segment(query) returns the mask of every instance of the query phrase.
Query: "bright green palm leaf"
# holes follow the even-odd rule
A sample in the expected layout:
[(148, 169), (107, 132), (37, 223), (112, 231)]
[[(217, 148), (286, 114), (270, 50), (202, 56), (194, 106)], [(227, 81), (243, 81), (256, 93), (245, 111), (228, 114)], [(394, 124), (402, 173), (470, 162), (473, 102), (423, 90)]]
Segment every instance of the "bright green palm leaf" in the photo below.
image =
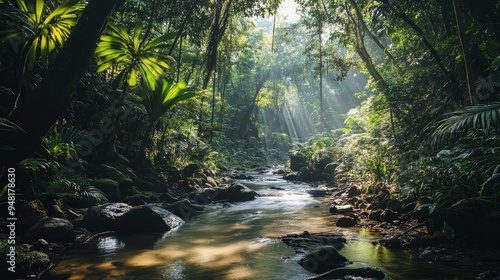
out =
[(140, 43), (139, 38), (142, 32), (143, 28), (142, 24), (141, 23), (137, 23), (134, 29), (133, 34), (133, 48), (136, 53), (140, 52), (139, 51)]
[(145, 45), (143, 49), (144, 51), (148, 51), (148, 50), (157, 48), (161, 45), (163, 44), (167, 44), (167, 42), (175, 38), (176, 34), (175, 32), (171, 32), (173, 33), (168, 33), (164, 35), (158, 37), (152, 40)]
[[(69, 35), (73, 26), (76, 24), (78, 16), (84, 5), (77, 3), (81, 0), (69, 0), (62, 3), (52, 11), (45, 4), (45, 0), (16, 0), (14, 9), (5, 9), (0, 12), (3, 19), (0, 29), (0, 43), (13, 39), (21, 43), (25, 54), (26, 68), (31, 69), (34, 65), (36, 60), (40, 59), (42, 64), (46, 65), (49, 61), (48, 58), (51, 53), (61, 47)], [(16, 12), (18, 14), (23, 16), (16, 16)]]
[(143, 79), (148, 87), (152, 89), (156, 88), (156, 82), (163, 73), (165, 69), (169, 69), (169, 62), (174, 59), (167, 55), (153, 51), (156, 49), (166, 45), (167, 40), (173, 38), (170, 34), (163, 35), (153, 39), (145, 44), (141, 41), (143, 27), (141, 23), (137, 23), (132, 31), (131, 35), (128, 34), (123, 26), (113, 24), (109, 24), (110, 28), (106, 34), (102, 36), (95, 53), (99, 59), (98, 66), (98, 72), (101, 72), (114, 65), (118, 65), (124, 67), (124, 71), (120, 72), (116, 78), (118, 81), (112, 83), (116, 86), (120, 83), (127, 83), (128, 86), (133, 87), (137, 85), (139, 77)]

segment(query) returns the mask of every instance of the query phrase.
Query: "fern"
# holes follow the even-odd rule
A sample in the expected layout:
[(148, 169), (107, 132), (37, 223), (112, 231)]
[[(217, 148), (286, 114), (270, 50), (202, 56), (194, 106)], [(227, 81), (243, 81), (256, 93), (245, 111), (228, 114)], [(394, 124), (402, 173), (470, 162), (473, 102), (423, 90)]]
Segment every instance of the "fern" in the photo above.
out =
[(107, 196), (100, 190), (93, 186), (83, 186), (73, 181), (65, 179), (58, 179), (53, 182), (52, 185), (54, 187), (60, 192), (67, 195), (78, 203), (84, 205), (93, 205), (100, 204), (108, 202)]
[(444, 141), (452, 137), (460, 137), (465, 135), (472, 130), (493, 128), (498, 130), (500, 122), (500, 102), (496, 102), (489, 104), (472, 106), (453, 112), (445, 119), (439, 122), (437, 127), (432, 136), (435, 141), (443, 140)]

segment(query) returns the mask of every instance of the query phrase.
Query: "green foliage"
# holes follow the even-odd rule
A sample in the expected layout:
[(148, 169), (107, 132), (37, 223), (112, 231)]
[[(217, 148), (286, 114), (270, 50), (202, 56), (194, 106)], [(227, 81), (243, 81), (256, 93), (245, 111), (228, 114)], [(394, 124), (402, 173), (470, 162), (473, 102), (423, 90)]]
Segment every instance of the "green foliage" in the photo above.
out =
[(89, 185), (88, 180), (80, 178), (76, 178), (76, 180), (60, 179), (56, 179), (52, 180), (48, 183), (47, 190), (51, 192), (59, 195), (70, 200), (73, 204), (84, 207), (87, 207), (108, 202), (107, 196), (100, 190), (93, 186)]
[(119, 70), (114, 83), (116, 88), (119, 83), (126, 82), (129, 87), (135, 87), (138, 83), (138, 77), (142, 77), (148, 87), (155, 91), (157, 82), (163, 74), (165, 69), (169, 69), (172, 62), (173, 58), (161, 51), (169, 45), (166, 43), (175, 37), (175, 33), (168, 33), (148, 41), (146, 37), (141, 39), (143, 29), (142, 23), (138, 22), (135, 26), (130, 36), (124, 26), (109, 23), (109, 28), (106, 35), (102, 35), (95, 53), (99, 59), (97, 72), (101, 72), (106, 70), (113, 66), (117, 66)]
[(74, 159), (77, 149), (90, 149), (93, 141), (88, 132), (72, 127), (63, 127), (60, 131), (54, 126), (52, 133), (42, 139), (41, 147), (42, 149), (42, 157), (46, 159), (49, 164), (55, 168), (59, 168), (62, 161)]
[(489, 104), (485, 104), (467, 107), (449, 114), (446, 118), (439, 122), (437, 127), (432, 136), (438, 141), (442, 141), (454, 136), (460, 138), (468, 135), (479, 129), (498, 129), (500, 126), (500, 102), (496, 102)]
[(0, 27), (0, 45), (9, 42), (14, 42), (22, 46), (22, 51), (25, 57), (24, 61), (26, 69), (32, 69), (36, 61), (40, 61), (43, 65), (47, 64), (51, 53), (62, 46), (71, 32), (72, 27), (76, 24), (78, 17), (84, 6), (79, 0), (70, 0), (64, 1), (58, 5), (58, 1), (30, 0), (16, 0), (10, 9), (2, 9), (0, 12), (2, 20), (2, 24)]
[[(45, 253), (38, 251), (32, 250), (28, 251), (21, 246), (16, 246), (16, 259), (15, 276), (12, 278), (19, 278), (26, 277), (26, 275), (38, 274), (46, 270), (51, 264), (49, 256)], [(11, 243), (10, 245), (6, 239), (0, 241), (0, 252), (1, 256), (0, 259), (3, 263), (7, 263), (9, 260), (9, 256), (7, 255), (10, 251)], [(4, 273), (13, 273), (7, 271)]]
[(171, 80), (165, 79), (159, 79), (157, 82), (157, 86), (152, 90), (146, 90), (142, 99), (142, 103), (144, 106), (149, 117), (151, 125), (157, 121), (157, 120), (171, 108), (179, 102), (195, 97), (197, 93), (195, 89), (187, 87), (186, 82), (181, 82), (175, 83)]

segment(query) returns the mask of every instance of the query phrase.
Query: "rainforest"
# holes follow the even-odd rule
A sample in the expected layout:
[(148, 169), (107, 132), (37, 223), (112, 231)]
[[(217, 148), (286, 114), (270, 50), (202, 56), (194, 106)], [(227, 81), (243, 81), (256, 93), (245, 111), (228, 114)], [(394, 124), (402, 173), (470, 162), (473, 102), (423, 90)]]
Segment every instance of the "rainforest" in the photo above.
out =
[(2, 279), (450, 279), (500, 279), (500, 2), (492, 0), (195, 0), (0, 0), (0, 254)]

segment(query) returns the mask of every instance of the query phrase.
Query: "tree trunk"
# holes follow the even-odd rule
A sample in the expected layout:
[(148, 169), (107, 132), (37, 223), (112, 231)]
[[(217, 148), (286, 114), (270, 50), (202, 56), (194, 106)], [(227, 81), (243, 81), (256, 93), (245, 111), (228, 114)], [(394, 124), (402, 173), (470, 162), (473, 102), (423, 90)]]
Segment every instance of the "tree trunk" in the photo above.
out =
[(90, 0), (71, 34), (39, 85), (30, 95), (26, 97), (12, 113), (9, 119), (23, 129), (22, 133), (0, 131), (0, 138), (13, 146), (16, 150), (10, 151), (0, 151), (0, 159), (3, 167), (14, 167), (22, 160), (32, 155), (39, 146), (42, 139), (67, 107), (71, 99), (75, 88), (93, 54), (100, 35), (112, 11), (126, 0)]
[(257, 83), (253, 100), (251, 104), (247, 109), (240, 124), (239, 131), (239, 138), (244, 138), (244, 136), (248, 128), (248, 127), (253, 110), (254, 111), (256, 104), (258, 95), (260, 91), (264, 86), (265, 82), (269, 79), (271, 73), (268, 69), (259, 80)]
[(474, 84), (474, 78), (471, 55), (470, 54), (469, 42), (465, 36), (464, 28), (464, 21), (463, 10), (457, 0), (452, 0), (457, 26), (458, 35), (459, 37), (463, 55), (464, 59), (466, 74), (468, 93), (468, 101), (469, 105), (474, 105), (476, 104)]

